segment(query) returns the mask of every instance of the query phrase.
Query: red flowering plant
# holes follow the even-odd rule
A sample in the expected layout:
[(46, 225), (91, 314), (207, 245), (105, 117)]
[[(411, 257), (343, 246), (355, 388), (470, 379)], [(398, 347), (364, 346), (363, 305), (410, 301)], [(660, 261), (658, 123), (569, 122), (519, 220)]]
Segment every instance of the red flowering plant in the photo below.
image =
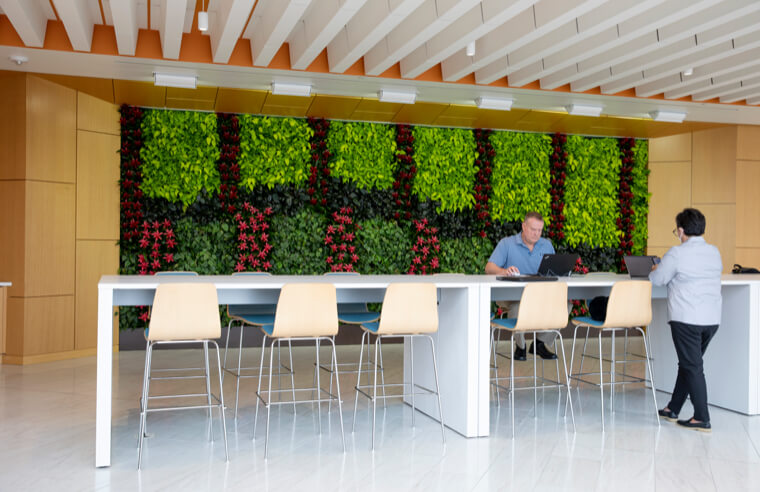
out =
[[(140, 250), (138, 257), (139, 274), (143, 275), (153, 275), (156, 271), (166, 270), (174, 261), (174, 251), (176, 250), (177, 242), (171, 223), (167, 218), (162, 221), (144, 221), (142, 224), (142, 230), (138, 243)], [(150, 319), (150, 309), (146, 306), (140, 306), (139, 320), (146, 322)]]
[(273, 214), (272, 208), (268, 207), (262, 211), (246, 202), (242, 205), (242, 211), (236, 213), (234, 218), (237, 223), (238, 236), (236, 272), (247, 271), (269, 271), (272, 266), (269, 258), (272, 247), (270, 243), (268, 230), (270, 226), (268, 220)]
[(568, 153), (562, 148), (566, 142), (566, 135), (558, 133), (552, 136), (552, 143), (553, 151), (550, 157), (550, 173), (551, 215), (548, 230), (549, 237), (556, 244), (564, 240), (565, 236), (563, 229), (565, 224), (564, 207), (564, 202), (566, 171)]
[(618, 195), (620, 216), (616, 221), (617, 228), (622, 232), (619, 245), (617, 252), (617, 262), (621, 272), (627, 272), (623, 256), (630, 255), (634, 244), (633, 239), (633, 233), (635, 228), (634, 221), (634, 213), (633, 202), (634, 194), (632, 191), (633, 182), (634, 154), (633, 148), (636, 141), (632, 138), (620, 138), (618, 142), (622, 155), (619, 179)]
[(351, 216), (353, 212), (352, 207), (342, 207), (339, 212), (333, 212), (332, 217), (332, 223), (328, 225), (324, 241), (327, 252), (326, 262), (328, 267), (331, 272), (355, 272), (359, 258), (354, 243), (357, 231), (361, 228), (358, 224), (354, 222)]
[(217, 130), (220, 137), (220, 156), (217, 163), (220, 176), (219, 197), (221, 209), (231, 214), (235, 212), (238, 195), (238, 184), (240, 180), (240, 167), (238, 161), (240, 150), (239, 121), (236, 115), (224, 113), (217, 113)]
[(393, 185), (392, 197), (397, 208), (396, 212), (394, 212), (394, 218), (398, 220), (410, 220), (412, 216), (412, 206), (411, 195), (414, 178), (417, 172), (417, 168), (414, 164), (414, 137), (412, 133), (412, 129), (410, 125), (397, 125), (396, 143), (401, 152), (396, 153), (396, 160), (398, 164), (397, 170)]
[(321, 118), (309, 118), (308, 123), (314, 132), (311, 141), (311, 157), (312, 161), (309, 174), (307, 192), (309, 199), (311, 205), (319, 205), (323, 207), (327, 205), (328, 177), (330, 176), (329, 161), (332, 154), (327, 148), (327, 132), (331, 122)]
[(120, 109), (121, 138), (120, 157), (121, 163), (120, 178), (120, 204), (121, 240), (123, 244), (134, 243), (140, 235), (140, 226), (144, 218), (143, 205), (143, 193), (141, 189), (142, 177), (140, 157), (140, 150), (143, 144), (141, 125), (144, 112), (139, 108), (123, 104)]
[(439, 240), (437, 236), (438, 232), (438, 228), (429, 226), (427, 219), (413, 221), (417, 236), (412, 248), (414, 256), (407, 274), (430, 274), (438, 272), (440, 268), (438, 254), (440, 250)]
[[(570, 315), (572, 317), (584, 316), (588, 315), (588, 311), (585, 300), (571, 300), (572, 307)], [(576, 262), (573, 268), (573, 273), (585, 274), (589, 274), (589, 268), (584, 265), (580, 257), (576, 261)]]
[(474, 163), (478, 169), (475, 177), (474, 194), (475, 203), (474, 208), (477, 220), (480, 227), (479, 235), (483, 238), (487, 237), (487, 229), (491, 226), (489, 206), (488, 202), (491, 194), (491, 189), (490, 180), (492, 172), (492, 159), (495, 155), (495, 151), (489, 140), (492, 130), (477, 129), (474, 133), (477, 146), (478, 156)]

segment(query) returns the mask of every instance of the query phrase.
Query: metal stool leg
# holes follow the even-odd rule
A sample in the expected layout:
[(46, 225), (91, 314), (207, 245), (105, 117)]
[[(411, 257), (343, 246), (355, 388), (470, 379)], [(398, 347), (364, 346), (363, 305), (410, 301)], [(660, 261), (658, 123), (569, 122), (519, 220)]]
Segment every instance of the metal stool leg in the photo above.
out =
[(239, 401), (241, 372), (242, 362), (243, 337), (245, 329), (244, 324), (241, 322), (240, 327), (239, 344), (238, 363), (236, 376), (236, 387), (235, 408), (235, 412), (234, 417), (237, 421), (238, 413), (238, 407)]
[(339, 417), (343, 450), (344, 454), (346, 452), (343, 417), (342, 414), (342, 405), (340, 393), (339, 376), (338, 366), (335, 343), (334, 342), (334, 337), (329, 339), (332, 346), (332, 358), (333, 362), (332, 369), (334, 370), (336, 382), (336, 393), (338, 402), (339, 412)]
[(375, 446), (375, 435), (376, 413), (377, 389), (378, 356), (378, 352), (380, 336), (377, 336), (375, 343), (375, 350), (373, 388), (373, 395), (372, 402), (373, 406), (372, 411), (372, 437), (371, 448), (374, 452)]
[(563, 344), (561, 333), (557, 330), (557, 334), (560, 341), (560, 348), (562, 355), (563, 362), (563, 366), (565, 371), (566, 381), (567, 394), (565, 414), (565, 419), (567, 412), (567, 405), (569, 404), (570, 408), (571, 418), (573, 426), (573, 431), (576, 432), (576, 427), (572, 402), (571, 395), (570, 382), (570, 378), (567, 366), (567, 360), (565, 356), (564, 343)]
[[(656, 398), (656, 392), (653, 378), (653, 374), (649, 352), (649, 347), (646, 339), (646, 335), (640, 327), (635, 328), (642, 333), (642, 337), (644, 342), (647, 367), (649, 373), (654, 405), (655, 413), (657, 413), (658, 409)], [(657, 420), (658, 427), (661, 425), (659, 417), (655, 420)]]
[(381, 389), (383, 397), (383, 408), (386, 408), (386, 397), (385, 399), (386, 394), (385, 385), (384, 374), (383, 351), (382, 346), (382, 342), (380, 339), (379, 344), (379, 348), (378, 352), (379, 356), (380, 371), (381, 385)]
[[(583, 365), (585, 357), (585, 353), (587, 345), (589, 333), (590, 331), (590, 327), (586, 326), (586, 332), (583, 349), (581, 355), (580, 365), (579, 369), (578, 374), (583, 374)], [(580, 384), (580, 380), (578, 384), (579, 386)]]
[(263, 377), (263, 368), (266, 345), (266, 341), (267, 337), (264, 334), (262, 341), (262, 345), (260, 359), (260, 364), (258, 381), (257, 392), (255, 416), (254, 422), (253, 435), (252, 440), (255, 440), (258, 415), (259, 411), (259, 402), (261, 390), (261, 384)]
[[(147, 356), (150, 342), (146, 341), (146, 348), (145, 353), (146, 355), (144, 369), (144, 374), (143, 387), (142, 394), (140, 400), (140, 410), (142, 415), (145, 400), (147, 392), (146, 387), (147, 382), (150, 377), (150, 368), (149, 359)], [(138, 449), (141, 444), (141, 440), (145, 431), (144, 424), (142, 429), (141, 427), (141, 434), (138, 438), (138, 443), (137, 441)]]
[(414, 348), (413, 343), (414, 337), (410, 335), (409, 339), (410, 345), (410, 361), (411, 383), (411, 393), (412, 415), (412, 427), (416, 426), (415, 425), (415, 399), (414, 390), (415, 386), (414, 381)]
[[(227, 329), (224, 355), (223, 364), (224, 372), (226, 372), (227, 364), (226, 366), (227, 360), (227, 354), (229, 345), (230, 333), (233, 320), (228, 321)], [(224, 378), (224, 373), (223, 376)]]
[(265, 454), (264, 459), (266, 460), (268, 457), (268, 442), (270, 425), (271, 417), (271, 404), (272, 380), (272, 376), (274, 353), (274, 345), (276, 340), (272, 340), (274, 341), (270, 344), (270, 360), (269, 369), (268, 388), (266, 405), (267, 411), (266, 433), (265, 438)]
[(599, 356), (599, 361), (600, 369), (599, 367), (600, 383), (600, 406), (602, 429), (603, 434), (605, 430), (604, 419), (604, 413), (603, 382), (603, 378), (602, 339), (602, 332), (603, 331), (599, 330), (598, 338)]
[(208, 352), (208, 342), (204, 340), (203, 344), (204, 362), (204, 372), (206, 384), (207, 400), (208, 407), (207, 411), (208, 415), (209, 435), (209, 441), (213, 441), (213, 435), (212, 404), (211, 394), (210, 379), (209, 361)]
[(317, 339), (316, 344), (316, 380), (317, 406), (318, 428), (319, 433), (321, 436), (321, 393), (320, 370), (320, 341), (321, 340)]
[(427, 335), (430, 342), (433, 364), (435, 380), (436, 392), (439, 410), (439, 414), (441, 427), (442, 437), (443, 444), (445, 445), (445, 430), (442, 409), (440, 393), (438, 372), (437, 365), (434, 342), (432, 336)]
[(150, 371), (153, 345), (148, 341), (148, 345), (146, 355), (147, 362), (146, 363), (147, 370), (144, 376), (143, 396), (142, 401), (143, 401), (141, 414), (140, 417), (140, 424), (138, 444), (138, 471), (141, 467), (143, 443), (144, 435), (146, 424), (146, 418), (149, 400)]
[[(614, 404), (615, 398), (615, 385), (616, 377), (615, 373), (616, 371), (615, 342), (616, 330), (612, 330), (611, 339), (611, 362), (610, 367), (611, 377), (610, 375), (611, 381), (610, 397), (611, 401), (611, 414), (615, 414), (615, 408)], [(600, 362), (600, 368), (601, 366), (601, 360)]]
[(534, 349), (533, 360), (533, 364), (534, 398), (534, 418), (538, 419), (537, 418), (537, 383), (536, 385), (537, 378), (537, 374), (536, 370), (537, 366), (537, 360), (536, 362), (537, 354), (534, 352), (537, 352), (536, 347), (536, 332), (533, 332), (533, 345)]
[[(557, 383), (559, 384), (561, 383), (559, 365), (559, 358), (555, 359), (557, 375)], [(559, 338), (561, 342), (561, 337), (560, 337), (555, 337), (554, 344), (554, 348), (555, 354), (559, 353), (557, 345), (557, 342), (558, 338)], [(561, 388), (558, 387), (558, 391), (562, 392), (561, 391)], [(564, 363), (566, 364), (566, 360)]]
[(352, 434), (355, 430), (356, 416), (358, 404), (359, 388), (361, 380), (362, 371), (361, 371), (363, 359), (364, 343), (365, 338), (368, 334), (368, 332), (364, 331), (361, 338), (360, 354), (359, 365), (359, 371), (357, 371), (357, 381), (355, 389), (355, 398), (353, 415)]
[(288, 340), (289, 362), (289, 366), (291, 382), (294, 415), (296, 415), (296, 402), (295, 391), (294, 374), (294, 370), (292, 354), (292, 345), (290, 340)]
[(215, 342), (211, 342), (215, 345), (216, 349), (220, 390), (219, 396), (220, 406), (220, 412), (222, 424), (223, 437), (225, 449), (225, 461), (229, 462), (227, 435), (225, 413), (225, 409), (223, 393), (223, 381), (222, 377), (223, 373), (222, 366), (220, 362), (220, 350), (218, 344)]
[[(514, 441), (515, 435), (515, 397), (514, 393), (515, 389), (514, 382), (514, 355), (510, 358), (510, 377), (509, 396), (511, 409), (512, 429), (512, 437)], [(514, 354), (514, 333), (512, 333), (511, 338), (510, 353)]]
[[(571, 357), (569, 367), (569, 369), (566, 365), (566, 373), (568, 380), (568, 392), (569, 390), (569, 381), (571, 380), (572, 376), (573, 369), (575, 348), (577, 331), (580, 326), (576, 325), (573, 331), (573, 342), (571, 348)], [(565, 415), (567, 412), (567, 400), (566, 402)], [(564, 355), (564, 349), (563, 352)]]

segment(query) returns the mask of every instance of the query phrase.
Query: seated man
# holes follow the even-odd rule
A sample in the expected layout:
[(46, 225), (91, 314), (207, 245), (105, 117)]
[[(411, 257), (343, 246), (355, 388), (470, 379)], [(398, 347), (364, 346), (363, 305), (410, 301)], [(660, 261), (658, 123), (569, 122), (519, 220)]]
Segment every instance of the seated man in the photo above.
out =
[[(522, 224), (522, 232), (512, 236), (503, 238), (495, 248), (485, 267), (485, 274), (499, 275), (536, 274), (544, 254), (555, 254), (554, 247), (548, 239), (541, 237), (544, 224), (542, 215), (537, 212), (528, 212)], [(546, 345), (554, 343), (555, 333), (539, 333), (537, 337), (536, 347), (530, 346), (530, 353), (535, 353), (545, 359), (557, 359), (556, 355), (548, 350)], [(525, 338), (523, 334), (515, 334), (516, 345), (514, 359), (522, 361), (526, 360)], [(507, 310), (509, 318), (516, 318), (519, 310), (519, 301), (497, 301), (497, 305)]]

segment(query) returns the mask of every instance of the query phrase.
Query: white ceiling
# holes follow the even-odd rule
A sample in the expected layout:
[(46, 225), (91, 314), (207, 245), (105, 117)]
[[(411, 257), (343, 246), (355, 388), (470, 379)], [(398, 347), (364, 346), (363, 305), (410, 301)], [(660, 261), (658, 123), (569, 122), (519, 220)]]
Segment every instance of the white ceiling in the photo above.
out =
[[(517, 107), (560, 111), (570, 103), (596, 103), (604, 106), (603, 114), (644, 118), (653, 109), (687, 110), (688, 120), (760, 124), (760, 87), (760, 0), (208, 0), (209, 34), (214, 65), (178, 61), (184, 35), (194, 27), (197, 0), (0, 0), (0, 13), (6, 14), (27, 48), (0, 45), (0, 69), (150, 81), (155, 70), (195, 73), (201, 84), (254, 89), (268, 88), (272, 80), (284, 78), (314, 84), (313, 92), (371, 97), (380, 88), (416, 88), (419, 100), (471, 104), (477, 95), (513, 96)], [(94, 24), (113, 24), (120, 57), (91, 54)], [(164, 60), (134, 58), (139, 28), (159, 31)], [(75, 52), (42, 50), (48, 20), (61, 20)], [(240, 38), (251, 44), (252, 67), (226, 65)], [(289, 45), (291, 71), (265, 69), (285, 42)], [(304, 71), (326, 48), (330, 74)], [(425, 82), (413, 79), (439, 65), (442, 82)], [(366, 76), (341, 75), (361, 59)], [(9, 55), (24, 54), (31, 61), (18, 67), (10, 62)], [(401, 78), (376, 77), (399, 63)], [(476, 55), (467, 57), (464, 46), (475, 41)], [(473, 77), (474, 83), (460, 83), (463, 77)], [(631, 90), (625, 97), (612, 95)], [(551, 91), (564, 86), (571, 90)], [(531, 83), (531, 89), (518, 89)]]

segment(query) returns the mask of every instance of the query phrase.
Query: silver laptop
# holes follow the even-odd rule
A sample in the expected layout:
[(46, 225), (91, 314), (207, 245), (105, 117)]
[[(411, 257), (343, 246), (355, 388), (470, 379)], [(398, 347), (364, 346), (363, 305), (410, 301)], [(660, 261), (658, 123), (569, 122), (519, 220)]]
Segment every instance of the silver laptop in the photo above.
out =
[(653, 265), (659, 262), (659, 258), (655, 256), (625, 256), (624, 260), (629, 274), (632, 279), (648, 279), (649, 274), (652, 270)]

